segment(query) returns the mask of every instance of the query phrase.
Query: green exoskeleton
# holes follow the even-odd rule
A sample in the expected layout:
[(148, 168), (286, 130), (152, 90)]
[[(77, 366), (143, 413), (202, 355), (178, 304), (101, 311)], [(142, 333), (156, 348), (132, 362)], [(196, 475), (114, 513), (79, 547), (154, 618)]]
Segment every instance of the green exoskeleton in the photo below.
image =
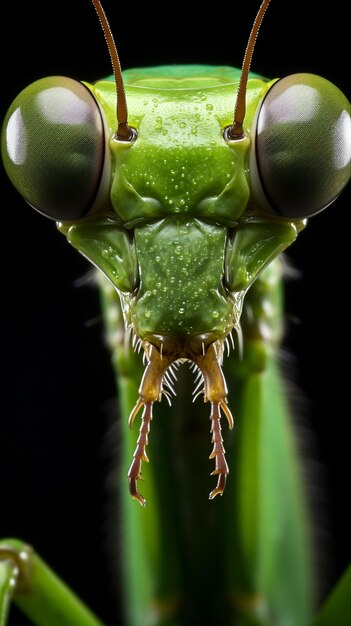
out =
[[(112, 37), (100, 2), (93, 0), (106, 36), (114, 68), (114, 76), (89, 84), (58, 76), (38, 80), (23, 91), (11, 105), (3, 125), (2, 153), (5, 170), (27, 203), (57, 222), (58, 229), (97, 269), (107, 335), (117, 376), (124, 443), (121, 464), (121, 482), (128, 476), (130, 492), (145, 508), (136, 507), (122, 484), (120, 505), (123, 524), (123, 572), (128, 626), (189, 624), (303, 626), (313, 623), (313, 579), (305, 498), (277, 356), (282, 333), (282, 252), (294, 241), (309, 217), (325, 209), (340, 194), (350, 178), (350, 105), (339, 89), (320, 76), (299, 73), (273, 82), (248, 72), (254, 43), (268, 0), (263, 3), (254, 24), (242, 70), (210, 66), (165, 66), (124, 71), (122, 78)], [(36, 586), (28, 606), (30, 575), (22, 565), (32, 558), (23, 547), (8, 542), (0, 549), (6, 568), (12, 559), (17, 570), (25, 570), (15, 597), (35, 624), (99, 625), (95, 617), (72, 604), (58, 616), (46, 584)], [(210, 499), (225, 494), (210, 504), (205, 496), (208, 451), (214, 464)], [(221, 413), (232, 430), (235, 416), (238, 428), (221, 434)], [(208, 450), (206, 415), (210, 417), (212, 450)], [(141, 413), (139, 437), (129, 428)], [(194, 403), (190, 412), (186, 401), (193, 386)], [(150, 463), (145, 449), (150, 440)], [(2, 596), (13, 592), (8, 584)], [(141, 495), (138, 482), (145, 477)]]

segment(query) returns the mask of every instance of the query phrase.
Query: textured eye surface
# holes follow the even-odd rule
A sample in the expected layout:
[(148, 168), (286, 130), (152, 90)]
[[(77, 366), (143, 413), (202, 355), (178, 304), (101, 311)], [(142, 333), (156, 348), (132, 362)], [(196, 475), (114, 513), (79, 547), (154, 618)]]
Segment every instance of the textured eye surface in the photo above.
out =
[(254, 146), (250, 162), (250, 174), (254, 195), (259, 202), (264, 195), (263, 203), (268, 204), (280, 215), (293, 218), (308, 217), (317, 213), (325, 208), (338, 196), (349, 180), (351, 173), (351, 137), (350, 104), (341, 91), (326, 79), (310, 74), (294, 74), (278, 81), (270, 88), (263, 100), (255, 121), (253, 130)]
[(105, 154), (104, 127), (99, 107), (92, 94), (82, 83), (66, 77), (55, 76), (38, 80), (22, 91), (12, 104), (5, 119), (2, 135), (2, 155), (5, 168), (13, 184), (28, 203), (46, 216), (59, 220), (73, 220), (85, 216), (94, 202), (101, 180)]

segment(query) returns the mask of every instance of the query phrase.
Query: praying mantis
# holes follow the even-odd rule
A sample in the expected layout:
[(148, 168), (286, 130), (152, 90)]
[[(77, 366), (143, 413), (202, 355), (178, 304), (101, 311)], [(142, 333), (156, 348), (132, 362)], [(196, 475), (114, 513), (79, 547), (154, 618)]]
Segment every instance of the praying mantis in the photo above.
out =
[[(321, 216), (318, 218), (316, 218), (316, 222), (319, 219), (323, 219), (325, 218)], [(39, 216), (37, 219), (37, 220), (39, 224)], [(81, 272), (83, 273), (84, 270), (82, 268)], [(35, 305), (31, 305), (31, 308), (35, 307), (33, 306)], [(286, 74), (286, 72), (284, 69), (284, 74)], [(311, 223), (315, 221), (313, 220), (311, 220)], [(83, 265), (79, 266), (83, 268)], [(303, 267), (303, 270), (305, 270), (305, 267)], [(308, 228), (306, 232), (307, 234), (308, 230)], [(150, 505), (152, 503), (149, 503), (149, 507)], [(50, 352), (52, 353), (52, 349)], [(282, 74), (282, 72), (279, 73)], [(331, 208), (330, 211), (332, 210)], [(84, 343), (85, 345), (85, 340)], [(135, 63), (134, 65), (136, 65)], [(85, 295), (84, 297), (86, 297)], [(278, 72), (277, 73), (278, 75)], [(72, 257), (73, 259), (73, 256)], [(93, 315), (92, 316), (93, 318)], [(69, 435), (68, 436), (69, 438)]]

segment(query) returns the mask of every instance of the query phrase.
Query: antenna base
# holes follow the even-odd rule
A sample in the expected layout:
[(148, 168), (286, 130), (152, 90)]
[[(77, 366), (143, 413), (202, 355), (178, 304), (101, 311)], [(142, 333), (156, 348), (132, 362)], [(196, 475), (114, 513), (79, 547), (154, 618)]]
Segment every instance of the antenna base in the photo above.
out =
[(243, 130), (243, 125), (239, 122), (234, 122), (233, 124), (225, 128), (223, 134), (225, 140), (228, 141), (236, 141), (240, 140), (245, 139), (245, 134)]

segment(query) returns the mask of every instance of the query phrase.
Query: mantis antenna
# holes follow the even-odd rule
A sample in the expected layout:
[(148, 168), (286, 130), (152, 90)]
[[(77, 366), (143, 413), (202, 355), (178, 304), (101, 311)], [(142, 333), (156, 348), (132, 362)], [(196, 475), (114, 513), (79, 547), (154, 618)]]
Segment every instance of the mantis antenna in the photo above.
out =
[(127, 104), (120, 62), (115, 42), (112, 34), (111, 29), (104, 10), (101, 4), (100, 0), (92, 0), (95, 9), (98, 15), (108, 48), (112, 64), (116, 87), (117, 101), (116, 112), (118, 124), (118, 127), (115, 135), (118, 140), (129, 141), (135, 136), (135, 131), (129, 127), (127, 119), (128, 117)]
[(270, 3), (270, 0), (263, 0), (255, 19), (249, 38), (244, 57), (238, 89), (238, 93), (234, 111), (234, 119), (233, 124), (226, 129), (226, 135), (229, 140), (239, 140), (244, 138), (245, 134), (243, 128), (243, 124), (246, 111), (246, 93), (248, 77), (255, 45), (260, 27), (267, 9)]

